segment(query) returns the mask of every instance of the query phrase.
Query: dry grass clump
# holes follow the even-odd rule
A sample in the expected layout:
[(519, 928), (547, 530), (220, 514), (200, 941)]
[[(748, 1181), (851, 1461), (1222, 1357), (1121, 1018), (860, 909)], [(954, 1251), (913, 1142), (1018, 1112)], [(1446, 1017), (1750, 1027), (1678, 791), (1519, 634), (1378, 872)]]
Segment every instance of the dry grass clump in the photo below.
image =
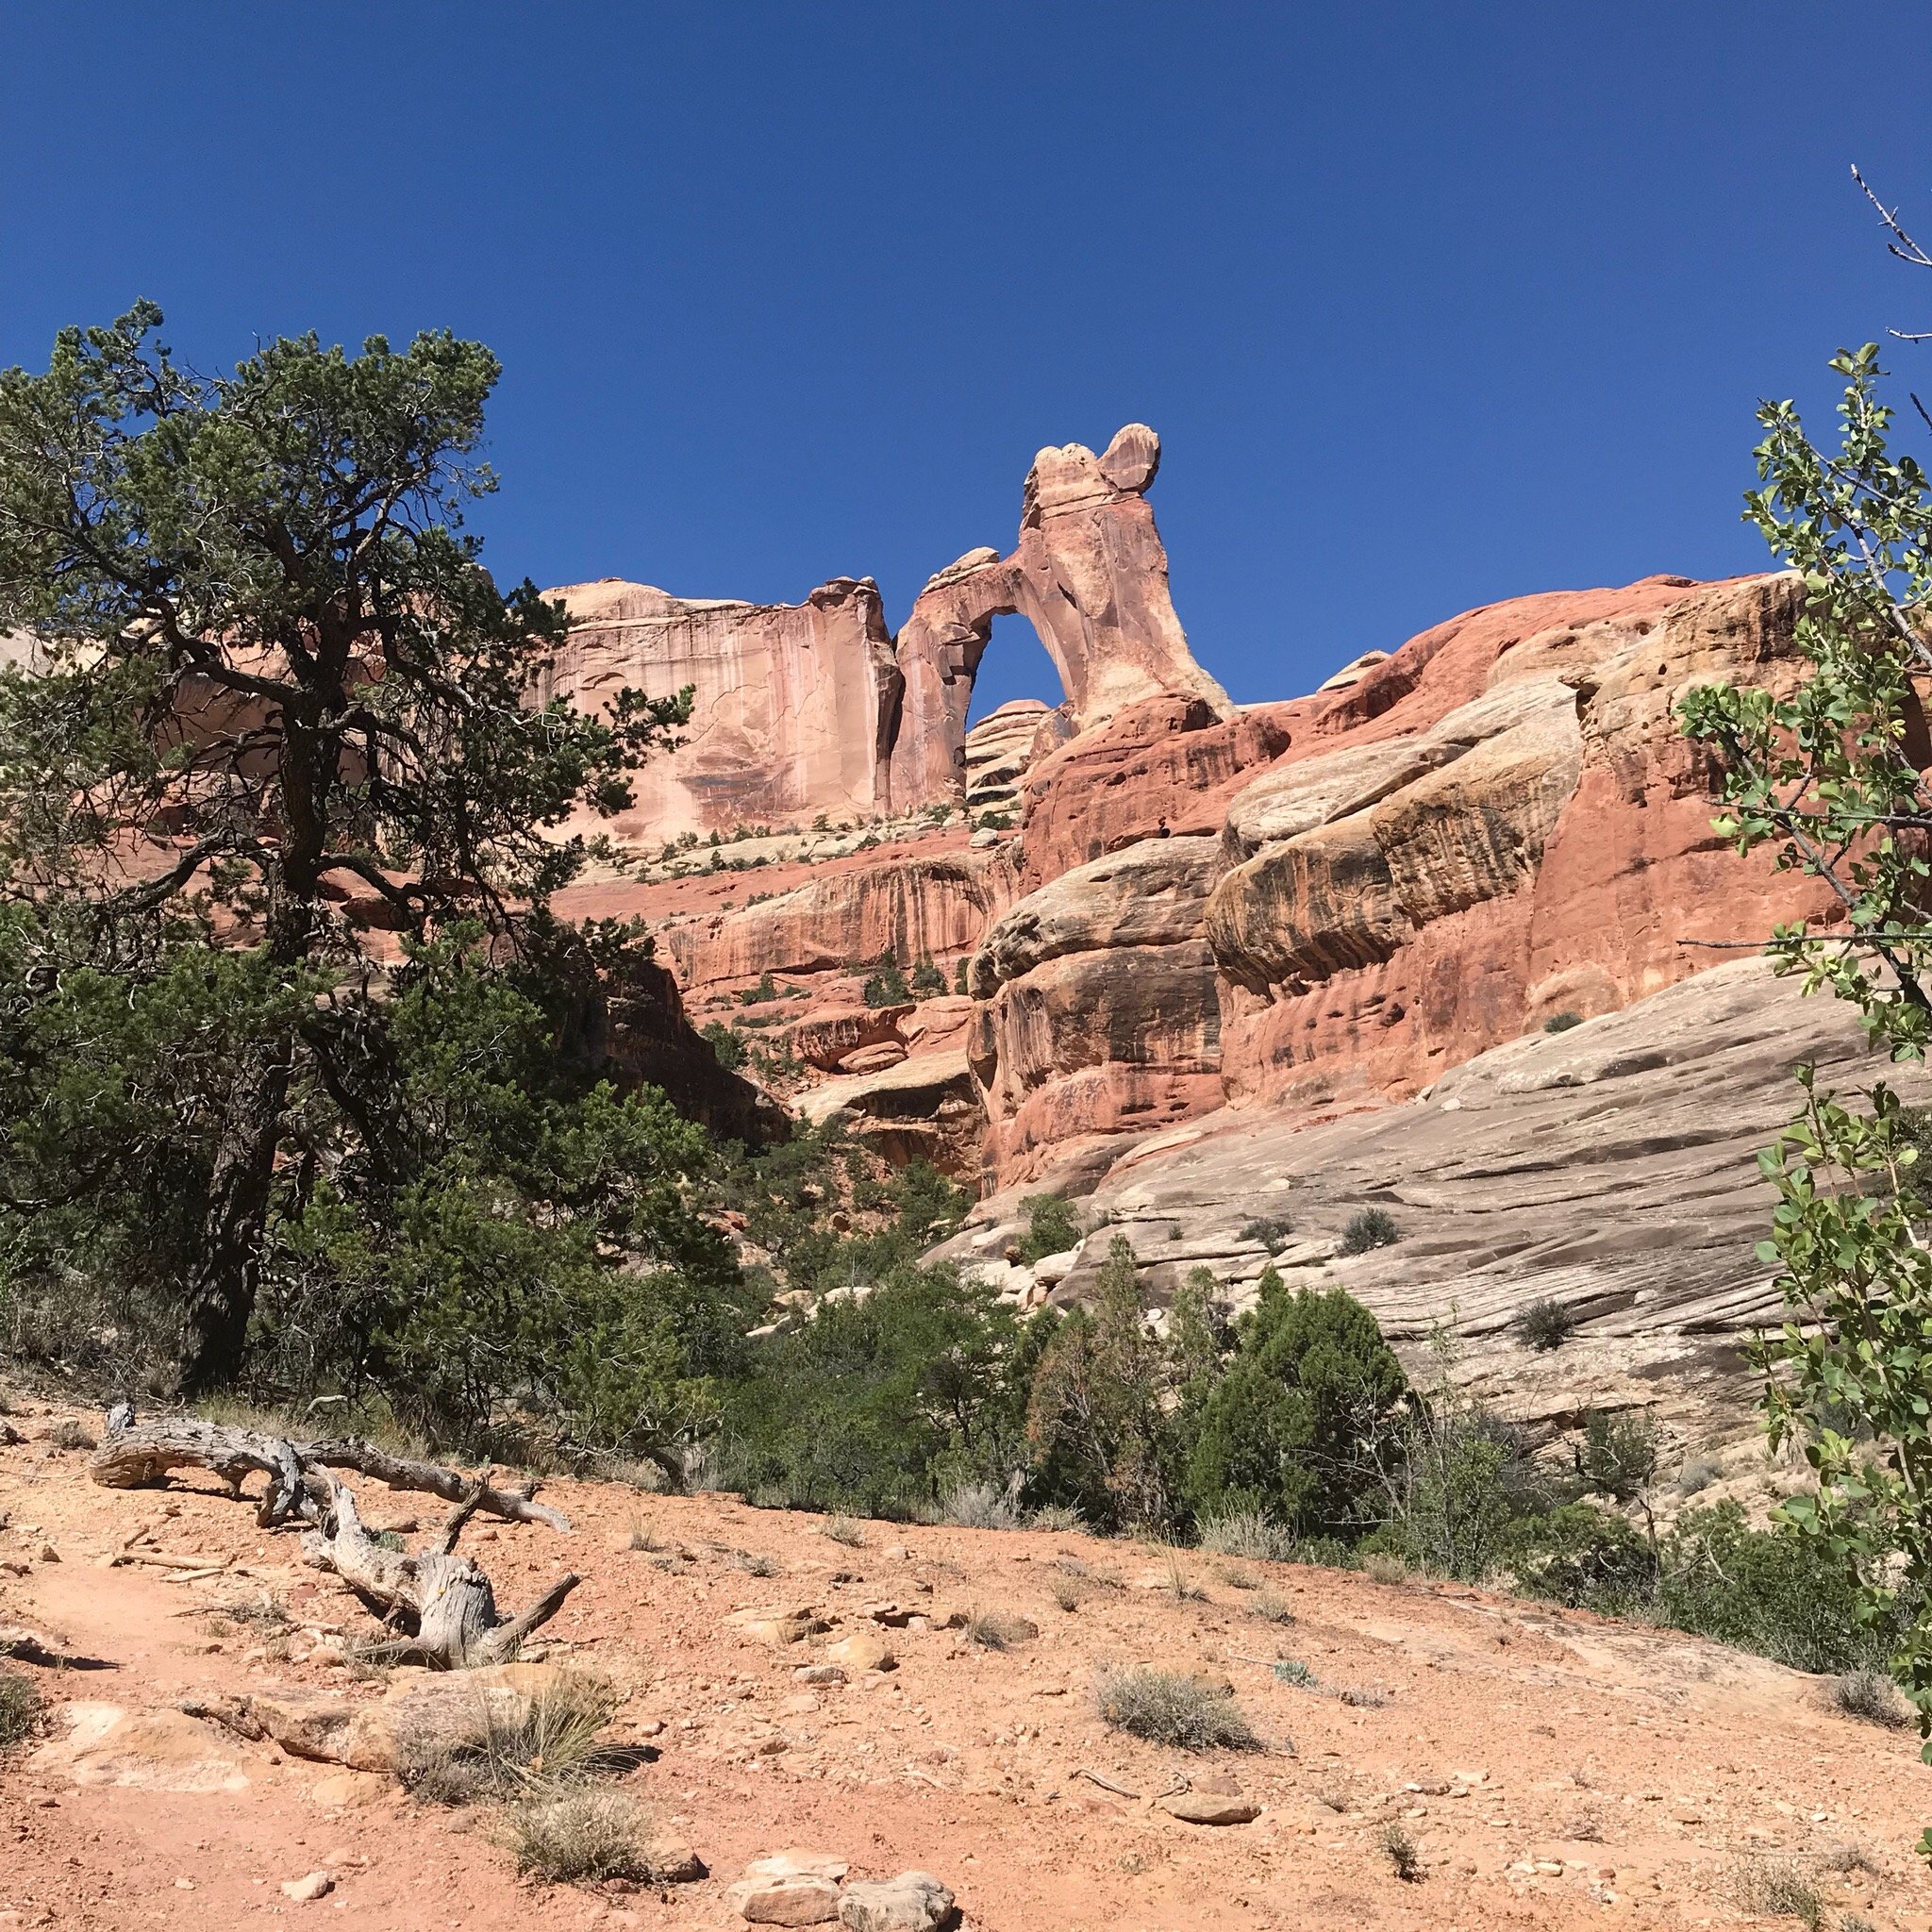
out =
[(1295, 1614), (1286, 1602), (1272, 1591), (1262, 1591), (1255, 1596), (1248, 1607), (1253, 1613), (1268, 1623), (1284, 1625), (1295, 1623)]
[(96, 1441), (82, 1424), (73, 1418), (62, 1418), (52, 1424), (44, 1434), (44, 1440), (59, 1450), (73, 1452), (93, 1450), (97, 1445)]
[(400, 1739), (402, 1782), (419, 1797), (430, 1802), (459, 1806), (486, 1797), (517, 1797), (591, 1777), (609, 1764), (609, 1754), (599, 1739), (621, 1701), (608, 1684), (571, 1672), (526, 1700), (479, 1693), (475, 1707), (443, 1728), (421, 1727)]
[(1372, 1581), (1387, 1585), (1398, 1585), (1407, 1580), (1408, 1573), (1407, 1565), (1398, 1557), (1380, 1552), (1369, 1554), (1362, 1561), (1362, 1572)]
[(1892, 1681), (1879, 1672), (1860, 1672), (1836, 1677), (1827, 1687), (1826, 1697), (1832, 1707), (1847, 1717), (1890, 1728), (1905, 1728), (1910, 1722), (1910, 1712)]
[(1220, 1555), (1251, 1560), (1281, 1561), (1290, 1560), (1293, 1550), (1292, 1535), (1257, 1509), (1235, 1509), (1208, 1519), (1201, 1525), (1198, 1539), (1202, 1547)]
[(621, 1791), (592, 1785), (530, 1793), (510, 1807), (508, 1816), (508, 1834), (520, 1875), (535, 1875), (556, 1883), (592, 1884), (619, 1878), (645, 1883), (653, 1877), (647, 1840), (647, 1821), (635, 1801)]
[(821, 1534), (842, 1546), (856, 1548), (865, 1546), (867, 1539), (861, 1525), (851, 1518), (841, 1515), (833, 1515), (821, 1525)]
[(38, 1688), (31, 1679), (15, 1671), (0, 1671), (0, 1750), (21, 1743), (33, 1733), (39, 1723), (43, 1704)]
[(959, 1482), (945, 1492), (941, 1505), (941, 1520), (953, 1526), (990, 1530), (1013, 1530), (1021, 1527), (1024, 1517), (1016, 1493), (990, 1482)]
[(1150, 1670), (1110, 1670), (1103, 1674), (1095, 1694), (1099, 1714), (1108, 1724), (1152, 1742), (1191, 1751), (1220, 1748), (1251, 1752), (1262, 1748), (1261, 1740), (1229, 1692), (1191, 1675)]
[(1029, 1512), (1025, 1519), (1025, 1526), (1030, 1529), (1056, 1534), (1080, 1534), (1086, 1531), (1088, 1524), (1078, 1508), (1070, 1505), (1057, 1504), (1043, 1506)]
[(1420, 1847), (1401, 1824), (1391, 1822), (1383, 1825), (1377, 1833), (1377, 1843), (1397, 1878), (1407, 1883), (1418, 1882), (1424, 1874)]
[(1039, 1626), (1027, 1618), (995, 1610), (973, 1612), (964, 1627), (964, 1634), (968, 1641), (984, 1649), (1004, 1651), (1040, 1636)]
[(1824, 1922), (1824, 1906), (1820, 1893), (1806, 1868), (1792, 1860), (1765, 1858), (1746, 1861), (1733, 1869), (1730, 1889), (1733, 1900), (1744, 1911), (1766, 1916), (1795, 1918), (1811, 1932), (1819, 1932)]

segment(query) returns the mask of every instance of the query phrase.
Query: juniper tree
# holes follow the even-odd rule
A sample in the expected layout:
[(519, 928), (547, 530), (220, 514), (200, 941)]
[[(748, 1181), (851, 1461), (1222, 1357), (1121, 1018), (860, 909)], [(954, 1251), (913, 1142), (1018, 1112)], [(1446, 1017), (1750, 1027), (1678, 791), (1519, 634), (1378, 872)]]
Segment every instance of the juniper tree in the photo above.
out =
[[(180, 1116), (170, 1183), (143, 1182), (152, 1224), (126, 1252), (179, 1256), (186, 1388), (201, 1391), (231, 1378), (242, 1358), (278, 1174), (322, 1143), (293, 1133), (301, 1108), (325, 1100), (367, 1168), (393, 1156), (399, 1073), (364, 926), (388, 928), (391, 950), (467, 930), (487, 958), (539, 970), (570, 953), (546, 907), (588, 856), (564, 824), (580, 808), (608, 814), (630, 802), (625, 774), (688, 710), (689, 696), (622, 694), (607, 716), (589, 718), (543, 692), (566, 618), (527, 582), (499, 591), (462, 524), (465, 505), (495, 487), (478, 449), (498, 362), (482, 344), (425, 333), (402, 351), (373, 336), (356, 355), (306, 337), (275, 340), (225, 375), (194, 373), (159, 342), (160, 312), (142, 303), (110, 326), (61, 331), (45, 371), (0, 373), (0, 625), (30, 669), (0, 675), (0, 895), (8, 969), (0, 1208), (27, 1219), (73, 1198), (93, 1158), (105, 1187), (117, 1107), (163, 1165), (170, 1110)], [(93, 986), (99, 1026), (71, 1008), (75, 987)], [(125, 1023), (146, 1000), (156, 1009), (144, 1035)], [(78, 1149), (75, 1181), (54, 1174)]]

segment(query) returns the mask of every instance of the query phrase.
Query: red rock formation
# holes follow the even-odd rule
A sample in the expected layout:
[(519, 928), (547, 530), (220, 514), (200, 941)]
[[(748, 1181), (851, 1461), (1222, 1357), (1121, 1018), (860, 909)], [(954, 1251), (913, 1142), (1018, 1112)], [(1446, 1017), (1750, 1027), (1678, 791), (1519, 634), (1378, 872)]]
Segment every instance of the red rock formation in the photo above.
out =
[(616, 578), (558, 590), (572, 618), (572, 633), (541, 696), (566, 694), (581, 708), (595, 710), (627, 686), (662, 698), (692, 686), (693, 713), (678, 751), (651, 759), (635, 778), (636, 808), (600, 828), (644, 850), (686, 831), (729, 830), (743, 824), (808, 821), (822, 811), (835, 819), (864, 820), (891, 806), (887, 765), (899, 717), (900, 680), (875, 584), (841, 577), (823, 585), (799, 605), (758, 606), (728, 600), (688, 600)]
[(1008, 558), (987, 548), (969, 552), (927, 582), (896, 642), (904, 689), (903, 719), (892, 754), (893, 798), (902, 806), (960, 796), (965, 725), (974, 677), (997, 615), (1021, 612), (1031, 621), (1061, 678), (1074, 729), (1091, 729), (1132, 704), (1166, 695), (1194, 700), (1218, 719), (1232, 711), (1224, 691), (1194, 661), (1172, 604), (1165, 551), (1144, 495), (1159, 465), (1159, 439), (1143, 425), (1128, 425), (1099, 457), (1079, 443), (1041, 450), (1025, 481), (1019, 545)]

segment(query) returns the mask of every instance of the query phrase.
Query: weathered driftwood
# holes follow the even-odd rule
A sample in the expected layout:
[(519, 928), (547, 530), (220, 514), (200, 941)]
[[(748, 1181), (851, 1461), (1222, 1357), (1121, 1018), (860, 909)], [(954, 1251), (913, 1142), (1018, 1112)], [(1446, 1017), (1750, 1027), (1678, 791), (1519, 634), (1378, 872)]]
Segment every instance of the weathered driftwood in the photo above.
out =
[[(303, 1539), (304, 1560), (341, 1576), (398, 1634), (375, 1654), (450, 1669), (493, 1664), (512, 1658), (524, 1638), (553, 1617), (580, 1578), (565, 1574), (537, 1602), (516, 1616), (499, 1612), (487, 1573), (455, 1549), (463, 1526), (478, 1511), (568, 1529), (566, 1519), (523, 1493), (506, 1492), (447, 1468), (398, 1458), (358, 1441), (299, 1443), (192, 1417), (112, 1428), (92, 1458), (90, 1473), (103, 1486), (127, 1489), (161, 1480), (175, 1467), (202, 1467), (223, 1477), (239, 1495), (247, 1476), (261, 1472), (270, 1478), (257, 1516), (263, 1527), (296, 1520), (309, 1525)], [(431, 1546), (416, 1554), (395, 1549), (370, 1533), (360, 1520), (353, 1492), (332, 1472), (344, 1467), (375, 1475), (391, 1487), (439, 1493), (458, 1502)]]
[[(348, 1469), (382, 1481), (391, 1490), (429, 1492), (455, 1503), (468, 1498), (476, 1481), (449, 1467), (398, 1457), (357, 1439), (297, 1442), (188, 1416), (111, 1428), (89, 1465), (92, 1479), (107, 1487), (134, 1488), (159, 1482), (174, 1467), (206, 1467), (238, 1490), (250, 1474), (266, 1473), (271, 1478), (262, 1519), (266, 1526), (292, 1512), (302, 1469)], [(485, 1484), (476, 1509), (508, 1521), (535, 1523), (564, 1531), (570, 1526), (562, 1513), (534, 1501), (530, 1492), (502, 1491)]]

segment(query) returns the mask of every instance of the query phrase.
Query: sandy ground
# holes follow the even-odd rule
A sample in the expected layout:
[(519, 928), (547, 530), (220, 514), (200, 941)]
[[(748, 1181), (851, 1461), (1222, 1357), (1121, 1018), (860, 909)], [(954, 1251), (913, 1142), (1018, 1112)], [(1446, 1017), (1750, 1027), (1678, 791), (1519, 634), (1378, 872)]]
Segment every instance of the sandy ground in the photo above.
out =
[[(627, 1779), (660, 1832), (694, 1845), (712, 1876), (659, 1894), (520, 1884), (489, 1814), (417, 1805), (388, 1780), (291, 1758), (173, 1712), (187, 1693), (276, 1689), (377, 1698), (384, 1690), (298, 1633), (291, 1661), (209, 1624), (218, 1605), (271, 1591), (308, 1631), (374, 1627), (336, 1581), (301, 1566), (295, 1533), (263, 1533), (215, 1480), (188, 1472), (167, 1490), (112, 1492), (86, 1481), (86, 1457), (42, 1439), (56, 1412), (19, 1404), (24, 1443), (0, 1450), (0, 1619), (54, 1633), (99, 1667), (31, 1672), (50, 1702), (46, 1736), (0, 1768), (0, 1925), (230, 1928), (284, 1918), (383, 1928), (733, 1927), (725, 1889), (755, 1856), (798, 1845), (849, 1858), (856, 1877), (925, 1868), (953, 1887), (969, 1927), (1021, 1928), (1496, 1927), (1741, 1923), (1740, 1873), (1790, 1860), (1819, 1888), (1832, 1932), (1852, 1913), (1878, 1927), (1932, 1928), (1932, 1883), (1909, 1847), (1932, 1815), (1932, 1777), (1912, 1739), (1827, 1710), (1817, 1681), (1708, 1644), (1449, 1587), (1184, 1554), (1179, 1579), (1162, 1552), (1078, 1536), (865, 1524), (848, 1548), (813, 1517), (560, 1481), (544, 1491), (574, 1528), (480, 1527), (464, 1541), (516, 1607), (568, 1565), (588, 1578), (549, 1632), (548, 1656), (601, 1673), (629, 1691), (616, 1729), (659, 1752)], [(1095, 1714), (1096, 1674), (1138, 1662), (1227, 1679), (1271, 1751), (1191, 1757), (1110, 1732)], [(889, 1603), (929, 1625), (882, 1628), (898, 1668), (813, 1689), (794, 1674)], [(1220, 1827), (1183, 1824), (1150, 1802), (1183, 1779), (1234, 1781), (1264, 1807), (1254, 1823)], [(773, 1649), (725, 1623), (735, 1610), (810, 1606), (833, 1624), (828, 1634)], [(949, 1609), (1030, 1619), (1040, 1635), (994, 1652), (940, 1625)], [(142, 1525), (150, 1549), (229, 1563), (219, 1576), (105, 1562)], [(359, 1485), (375, 1524), (436, 1523), (442, 1505)], [(1392, 1821), (1421, 1848), (1423, 1876), (1397, 1879), (1379, 1839)], [(321, 1901), (293, 1903), (280, 1885), (320, 1868), (336, 1881)], [(122, 1710), (123, 1752), (74, 1750), (111, 1721)], [(1278, 1681), (1276, 1657), (1307, 1665), (1311, 1688)], [(1292, 1610), (1285, 1624), (1256, 1612), (1265, 1591)]]

